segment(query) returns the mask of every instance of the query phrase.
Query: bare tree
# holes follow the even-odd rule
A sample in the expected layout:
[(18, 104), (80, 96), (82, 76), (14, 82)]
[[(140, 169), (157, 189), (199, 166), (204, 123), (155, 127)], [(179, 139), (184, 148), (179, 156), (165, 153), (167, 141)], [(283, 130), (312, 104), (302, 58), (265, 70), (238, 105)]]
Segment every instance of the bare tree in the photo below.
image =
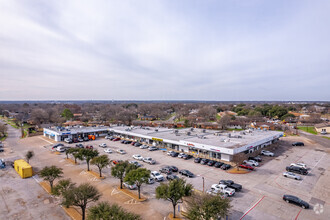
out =
[(229, 117), (231, 116), (225, 115), (219, 120), (219, 124), (221, 128), (222, 129), (226, 129), (229, 123), (231, 118)]

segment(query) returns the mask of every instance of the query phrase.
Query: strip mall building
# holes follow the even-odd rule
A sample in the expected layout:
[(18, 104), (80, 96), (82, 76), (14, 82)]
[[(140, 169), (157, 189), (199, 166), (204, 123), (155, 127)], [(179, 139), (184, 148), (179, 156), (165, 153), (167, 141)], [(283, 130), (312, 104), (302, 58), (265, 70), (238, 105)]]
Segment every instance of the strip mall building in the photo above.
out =
[(114, 126), (107, 127), (105, 126), (101, 126), (97, 127), (83, 127), (61, 128), (63, 127), (47, 128), (44, 129), (44, 136), (52, 139), (56, 141), (62, 141), (66, 138), (75, 138), (93, 135), (100, 137), (110, 135), (155, 146), (164, 150), (173, 150), (181, 152), (189, 153), (195, 156), (200, 156), (206, 158), (228, 161), (232, 161), (234, 155), (243, 152), (248, 154), (265, 147), (266, 146), (276, 142), (283, 136), (283, 132), (264, 130), (249, 130), (232, 132), (201, 129), (192, 128), (180, 129), (156, 128), (152, 127)]

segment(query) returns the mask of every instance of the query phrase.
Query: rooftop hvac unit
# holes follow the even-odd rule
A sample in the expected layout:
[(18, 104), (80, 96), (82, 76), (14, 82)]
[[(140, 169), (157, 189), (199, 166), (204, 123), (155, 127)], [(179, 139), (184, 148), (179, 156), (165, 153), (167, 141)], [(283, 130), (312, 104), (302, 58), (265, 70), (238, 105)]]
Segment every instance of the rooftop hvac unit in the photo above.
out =
[(228, 137), (231, 138), (231, 133), (230, 134), (229, 132)]
[(192, 133), (188, 131), (188, 132), (185, 133), (188, 135), (190, 135)]
[(155, 129), (156, 132), (158, 132), (158, 129)]
[(190, 128), (191, 131), (195, 130), (193, 129), (195, 128)]
[(201, 131), (204, 133), (207, 131), (204, 129)]
[(178, 133), (180, 131), (176, 130), (175, 129), (174, 133)]
[(240, 135), (238, 135), (237, 138), (242, 138), (242, 136)]
[(230, 142), (230, 139), (225, 139), (224, 142)]

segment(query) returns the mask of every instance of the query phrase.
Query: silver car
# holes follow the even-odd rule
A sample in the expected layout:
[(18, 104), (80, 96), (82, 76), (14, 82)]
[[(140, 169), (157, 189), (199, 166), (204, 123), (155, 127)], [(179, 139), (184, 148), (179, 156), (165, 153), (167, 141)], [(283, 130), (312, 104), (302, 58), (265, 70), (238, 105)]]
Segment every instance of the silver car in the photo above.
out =
[(291, 178), (297, 180), (301, 180), (302, 179), (301, 176), (298, 175), (294, 173), (290, 172), (284, 172), (283, 175), (285, 177)]

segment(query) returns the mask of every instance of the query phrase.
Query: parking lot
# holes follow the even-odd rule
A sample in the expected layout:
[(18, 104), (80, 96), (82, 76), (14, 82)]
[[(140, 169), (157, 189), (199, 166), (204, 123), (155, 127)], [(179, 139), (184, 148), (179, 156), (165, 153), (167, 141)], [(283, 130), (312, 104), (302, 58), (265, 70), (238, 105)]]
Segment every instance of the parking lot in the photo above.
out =
[[(131, 155), (138, 154), (144, 157), (151, 157), (156, 161), (156, 165), (139, 162), (146, 168), (152, 171), (157, 170), (166, 165), (173, 165), (181, 169), (187, 169), (195, 174), (195, 178), (185, 178), (187, 182), (192, 183), (195, 189), (202, 191), (204, 178), (204, 190), (210, 189), (211, 185), (217, 183), (222, 179), (229, 179), (243, 186), (243, 190), (232, 197), (232, 211), (229, 219), (328, 219), (330, 199), (329, 174), (329, 149), (301, 137), (285, 137), (279, 142), (279, 146), (274, 152), (276, 157), (264, 157), (260, 167), (247, 174), (232, 174), (218, 168), (194, 163), (193, 159), (185, 160), (168, 156), (164, 151), (150, 151), (133, 146), (107, 140), (103, 138), (88, 142), (88, 145), (92, 145), (102, 154), (106, 154), (99, 144), (106, 143), (108, 148), (112, 149), (113, 153), (107, 154), (111, 160), (134, 160)], [(168, 202), (155, 199), (155, 189), (160, 183), (142, 186), (142, 194), (149, 198), (147, 202), (140, 203), (116, 190), (119, 180), (110, 176), (110, 166), (102, 171), (107, 178), (101, 181), (85, 171), (87, 167), (85, 162), (79, 161), (80, 165), (74, 165), (65, 160), (65, 152), (58, 155), (51, 152), (50, 147), (52, 141), (41, 136), (19, 140), (20, 144), (35, 150), (37, 157), (30, 162), (36, 168), (54, 164), (63, 168), (65, 177), (69, 177), (75, 182), (79, 183), (88, 181), (96, 185), (103, 192), (102, 200), (119, 203), (125, 208), (142, 215), (144, 219), (163, 219), (172, 209)], [(309, 174), (300, 181), (283, 177), (282, 173), (285, 172), (285, 167), (294, 162), (304, 162), (309, 168)], [(312, 207), (306, 210), (294, 205), (285, 203), (282, 199), (283, 194), (290, 194), (295, 195), (309, 203)], [(293, 148), (290, 144), (295, 141), (304, 141), (305, 147), (297, 146)], [(126, 150), (126, 154), (115, 153), (119, 149)], [(92, 170), (97, 171), (96, 166), (91, 166)], [(16, 146), (12, 146), (14, 154)], [(70, 146), (74, 147), (75, 143)]]

